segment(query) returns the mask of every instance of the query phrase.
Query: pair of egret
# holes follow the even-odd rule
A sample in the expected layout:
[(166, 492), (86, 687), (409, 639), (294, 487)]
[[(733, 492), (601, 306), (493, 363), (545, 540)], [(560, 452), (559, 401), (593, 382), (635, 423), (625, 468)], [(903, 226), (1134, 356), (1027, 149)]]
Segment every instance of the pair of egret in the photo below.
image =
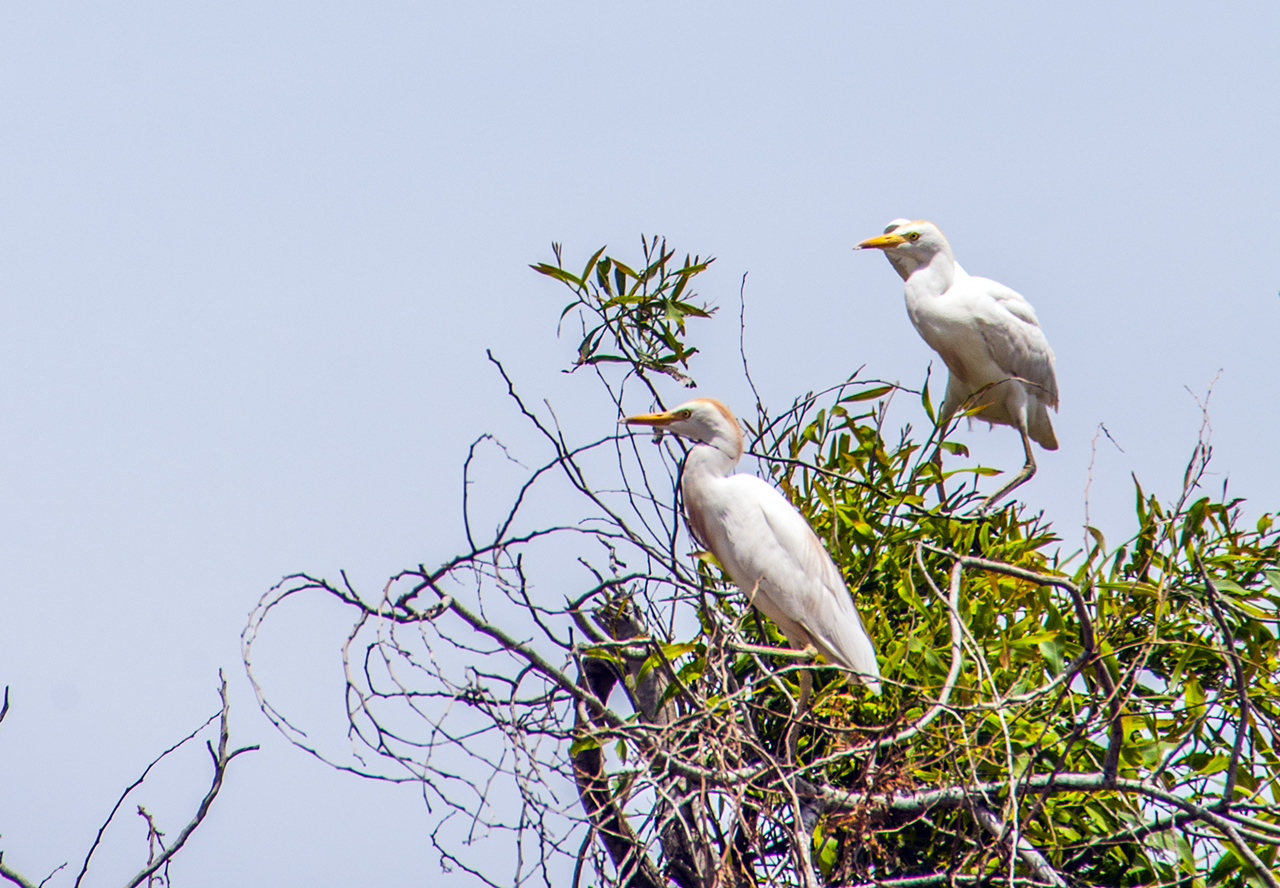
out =
[[(793, 647), (814, 649), (833, 664), (847, 669), (873, 693), (880, 693), (880, 678), (874, 646), (841, 574), (805, 518), (770, 484), (754, 476), (733, 472), (743, 452), (742, 434), (732, 412), (717, 400), (699, 398), (666, 412), (626, 417), (627, 424), (658, 427), (693, 441), (682, 474), (681, 486), (689, 526), (698, 542), (710, 550), (751, 603), (776, 623)], [(1036, 467), (1030, 444), (1032, 438), (1050, 451), (1058, 447), (1046, 408), (1057, 408), (1058, 396), (1053, 355), (1030, 304), (1016, 292), (993, 281), (968, 275), (958, 264), (945, 237), (933, 223), (900, 219), (892, 221), (883, 234), (860, 242), (856, 249), (881, 249), (905, 283), (907, 310), (916, 330), (947, 364), (950, 374), (937, 425), (943, 431), (958, 411), (965, 410), (992, 424), (1013, 425), (1021, 434), (1027, 460), (1021, 472), (983, 502), (982, 511), (1032, 476)], [(801, 673), (802, 696), (797, 710), (804, 710), (812, 686), (808, 671)]]

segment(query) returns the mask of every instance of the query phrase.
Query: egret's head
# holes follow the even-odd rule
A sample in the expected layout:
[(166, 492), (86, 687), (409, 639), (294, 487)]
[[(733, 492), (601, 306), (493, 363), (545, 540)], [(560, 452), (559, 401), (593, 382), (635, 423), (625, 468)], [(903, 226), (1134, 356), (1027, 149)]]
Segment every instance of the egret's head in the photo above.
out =
[(952, 254), (948, 242), (936, 225), (924, 220), (895, 219), (886, 226), (884, 234), (864, 240), (856, 245), (854, 249), (880, 249), (895, 269), (905, 281), (915, 269), (927, 264), (938, 253)]
[(893, 253), (924, 260), (939, 252), (949, 252), (949, 244), (938, 227), (932, 223), (924, 220), (911, 221), (903, 219), (896, 219), (887, 226), (883, 234), (865, 240), (856, 245), (855, 249), (881, 249), (888, 254)]
[(735, 460), (741, 457), (743, 448), (742, 435), (736, 419), (728, 407), (719, 401), (708, 398), (699, 398), (687, 402), (671, 410), (660, 413), (634, 415), (625, 418), (627, 425), (649, 426), (681, 436), (694, 441), (716, 447)]

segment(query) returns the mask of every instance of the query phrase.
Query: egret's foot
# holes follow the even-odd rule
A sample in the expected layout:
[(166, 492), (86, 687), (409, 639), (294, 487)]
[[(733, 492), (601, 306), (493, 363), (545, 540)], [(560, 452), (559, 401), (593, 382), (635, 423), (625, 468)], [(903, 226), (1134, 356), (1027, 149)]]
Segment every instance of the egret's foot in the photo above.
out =
[[(1012, 481), (982, 501), (974, 513), (974, 517), (987, 517), (996, 503), (1032, 477), (1035, 469), (1034, 465), (1024, 469)], [(1011, 501), (1003, 505), (1010, 505)]]
[(995, 503), (1032, 478), (1035, 474), (1037, 468), (1031, 446), (1031, 442), (1025, 429), (1020, 429), (1024, 446), (1026, 461), (1020, 472), (1007, 483), (992, 494), (980, 505), (977, 513), (978, 517), (984, 517)]
[(988, 517), (992, 506), (994, 505), (994, 499), (988, 498), (981, 502), (978, 507), (970, 513), (971, 517), (979, 519)]

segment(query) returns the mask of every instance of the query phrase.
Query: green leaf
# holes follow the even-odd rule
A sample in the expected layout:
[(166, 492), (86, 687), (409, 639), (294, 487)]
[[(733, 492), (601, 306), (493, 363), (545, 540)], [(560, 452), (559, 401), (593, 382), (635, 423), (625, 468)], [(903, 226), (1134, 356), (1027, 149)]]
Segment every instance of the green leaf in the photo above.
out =
[(929, 393), (929, 377), (927, 373), (926, 379), (921, 391), (921, 403), (930, 421), (936, 425), (938, 421)]
[(607, 256), (604, 259), (596, 264), (595, 270), (597, 282), (600, 288), (604, 290), (606, 294), (612, 297), (614, 295), (609, 280), (609, 273), (611, 266), (611, 261)]
[(601, 659), (620, 664), (624, 662), (615, 649), (607, 647), (599, 647), (593, 646), (585, 649), (582, 653), (586, 656)]
[(1209, 501), (1207, 497), (1202, 497), (1194, 502), (1188, 511), (1183, 523), (1180, 545), (1187, 546), (1193, 536), (1202, 535), (1206, 507)]
[(637, 685), (646, 678), (651, 671), (662, 662), (657, 653), (652, 653), (643, 661), (637, 671), (634, 679)]
[(813, 839), (814, 848), (817, 852), (816, 857), (819, 868), (825, 878), (829, 879), (837, 861), (839, 845), (835, 838), (826, 836), (820, 825), (815, 831)]
[(1002, 474), (1002, 470), (996, 469), (991, 467), (977, 466), (957, 469), (948, 471), (943, 473), (944, 479), (960, 474), (971, 474), (979, 476), (994, 476)]
[(610, 308), (620, 306), (639, 304), (646, 301), (646, 297), (642, 295), (630, 294), (619, 294), (602, 303), (602, 308)]
[(1059, 630), (1054, 629), (1024, 636), (1011, 640), (1011, 644), (1015, 646), (1028, 646), (1033, 644), (1038, 646), (1043, 642), (1056, 639), (1060, 634)]
[(1203, 708), (1205, 703), (1206, 698), (1204, 690), (1200, 683), (1197, 679), (1192, 678), (1185, 683), (1184, 688), (1184, 699), (1188, 710), (1197, 711)]
[(569, 753), (572, 757), (586, 751), (600, 748), (600, 742), (595, 737), (588, 735), (583, 735), (574, 739), (570, 746)]
[(671, 294), (672, 299), (678, 300), (689, 282), (693, 276), (686, 274), (679, 274), (679, 279)]
[(683, 315), (700, 318), (711, 318), (714, 310), (701, 308), (690, 303), (675, 300), (671, 300), (671, 304), (678, 308)]
[(538, 263), (529, 267), (541, 274), (558, 279), (574, 286), (578, 287), (582, 287), (582, 280), (576, 277), (571, 273), (561, 268), (544, 263)]
[(580, 285), (587, 280), (595, 266), (597, 261), (603, 253), (607, 246), (601, 246), (591, 257), (586, 264), (580, 278), (576, 279)]
[(1052, 674), (1056, 676), (1062, 672), (1063, 666), (1063, 657), (1064, 645), (1055, 632), (1052, 638), (1038, 642), (1038, 649), (1048, 662)]
[(1086, 526), (1086, 530), (1094, 540), (1098, 551), (1105, 551), (1106, 547), (1105, 538), (1101, 530), (1092, 526)]
[(880, 397), (894, 390), (895, 387), (891, 385), (883, 385), (871, 388), (840, 399), (839, 403), (845, 403), (872, 400)]

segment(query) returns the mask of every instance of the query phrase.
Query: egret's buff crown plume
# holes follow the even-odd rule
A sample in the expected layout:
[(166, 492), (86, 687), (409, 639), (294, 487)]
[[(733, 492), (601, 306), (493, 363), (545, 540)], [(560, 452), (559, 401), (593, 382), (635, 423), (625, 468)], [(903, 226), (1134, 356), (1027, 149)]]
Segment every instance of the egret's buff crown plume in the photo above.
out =
[(694, 442), (683, 467), (681, 488), (689, 525), (698, 542), (711, 552), (753, 605), (775, 622), (794, 648), (813, 647), (830, 662), (849, 670), (874, 693), (880, 693), (879, 672), (874, 647), (841, 574), (805, 518), (777, 490), (758, 477), (733, 472), (743, 452), (743, 436), (731, 411), (718, 400), (699, 398), (666, 412), (626, 417), (627, 424), (657, 427)]
[(919, 335), (942, 357), (950, 373), (937, 424), (944, 430), (956, 413), (966, 409), (991, 424), (1009, 425), (1020, 431), (1027, 460), (1019, 474), (984, 501), (981, 512), (1033, 476), (1036, 470), (1031, 439), (1050, 451), (1059, 447), (1047, 409), (1059, 407), (1054, 356), (1031, 305), (1020, 294), (993, 280), (968, 275), (957, 261), (947, 240), (937, 226), (929, 221), (894, 219), (881, 235), (863, 240), (854, 249), (880, 249), (904, 281), (907, 311)]

